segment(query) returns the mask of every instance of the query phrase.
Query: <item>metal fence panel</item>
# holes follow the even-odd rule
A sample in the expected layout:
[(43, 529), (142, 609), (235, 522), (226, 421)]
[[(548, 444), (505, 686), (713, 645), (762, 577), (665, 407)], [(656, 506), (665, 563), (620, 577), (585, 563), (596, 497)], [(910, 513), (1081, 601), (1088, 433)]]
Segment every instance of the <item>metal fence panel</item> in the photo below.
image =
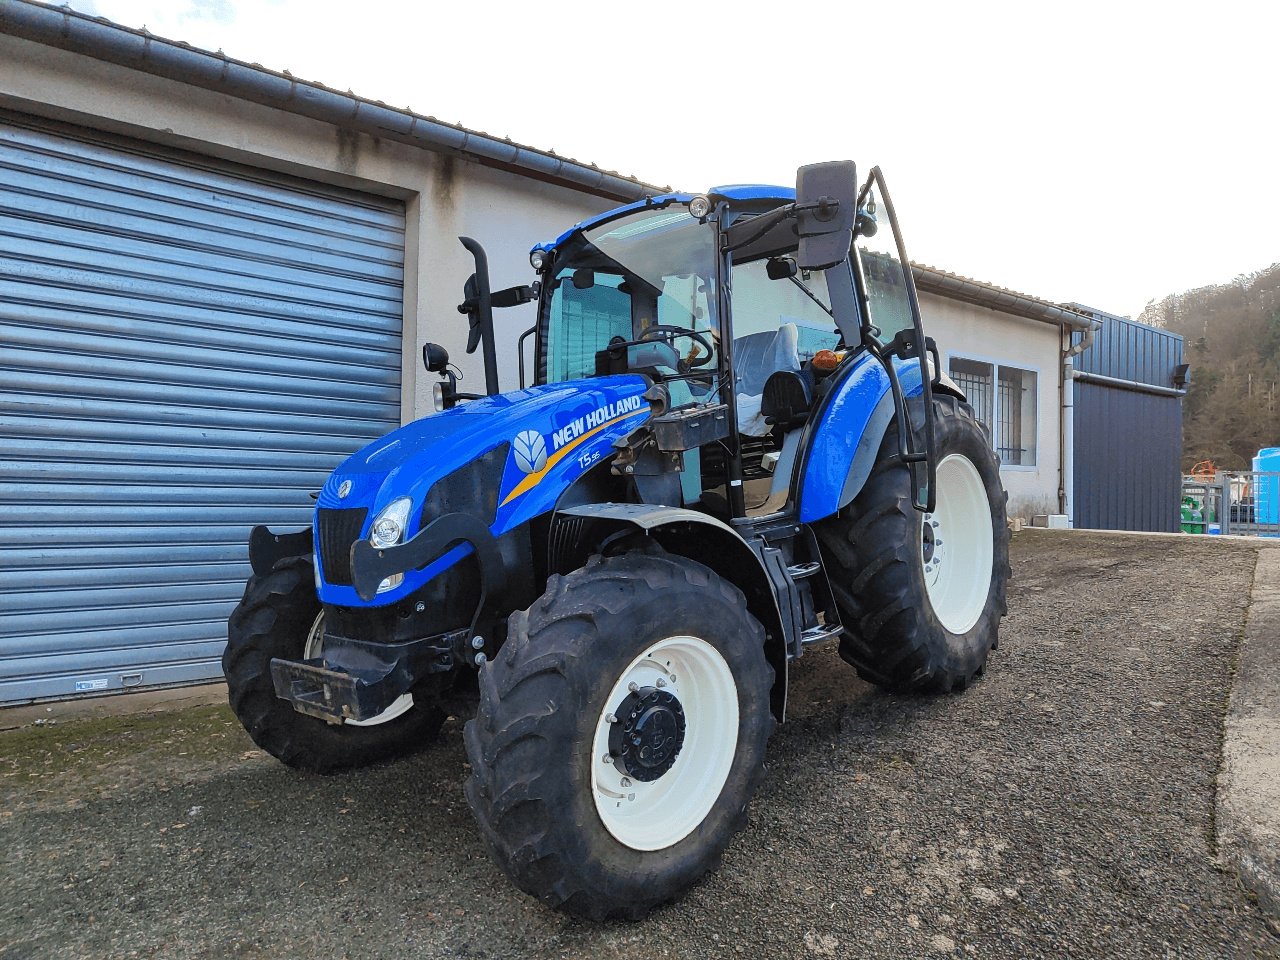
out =
[(1181, 530), (1188, 533), (1280, 537), (1280, 472), (1250, 471), (1219, 471), (1213, 479), (1190, 476), (1183, 478)]

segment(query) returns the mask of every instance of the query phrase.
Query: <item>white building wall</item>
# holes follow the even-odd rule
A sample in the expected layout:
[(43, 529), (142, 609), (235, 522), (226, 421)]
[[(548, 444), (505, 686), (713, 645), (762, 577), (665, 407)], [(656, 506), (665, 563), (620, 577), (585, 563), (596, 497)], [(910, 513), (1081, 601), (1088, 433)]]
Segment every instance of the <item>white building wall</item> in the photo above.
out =
[(1009, 495), (1008, 516), (1028, 519), (1037, 514), (1057, 513), (1060, 476), (1060, 448), (1059, 429), (1062, 420), (1059, 387), (1059, 327), (930, 294), (922, 294), (920, 300), (926, 332), (935, 339), (945, 369), (949, 369), (952, 356), (1034, 370), (1037, 375), (1037, 453), (1035, 466), (1001, 466), (1001, 479)]
[[(557, 236), (569, 225), (616, 204), (599, 197), (396, 142), (345, 131), (319, 121), (10, 36), (0, 35), (0, 108), (69, 123), (405, 201), (407, 218), (404, 293), (404, 353), (402, 417), (408, 421), (430, 409), (432, 377), (422, 370), (420, 348), (427, 339), (444, 345), (465, 376), (464, 388), (483, 393), (483, 367), (480, 354), (465, 356), (466, 318), (457, 312), (464, 282), (473, 270), (471, 259), (455, 237), (467, 234), (486, 246), (494, 289), (533, 281), (527, 253), (533, 244)], [(516, 386), (515, 338), (534, 321), (532, 305), (497, 312), (499, 366), (503, 389)]]

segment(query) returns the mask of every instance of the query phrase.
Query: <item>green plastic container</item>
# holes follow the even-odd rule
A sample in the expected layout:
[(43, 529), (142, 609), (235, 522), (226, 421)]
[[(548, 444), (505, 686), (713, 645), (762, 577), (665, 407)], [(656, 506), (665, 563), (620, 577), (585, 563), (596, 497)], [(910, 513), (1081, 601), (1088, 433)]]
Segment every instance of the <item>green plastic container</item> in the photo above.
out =
[(1181, 504), (1181, 529), (1183, 533), (1194, 534), (1203, 533), (1205, 526), (1201, 504), (1191, 497), (1184, 497)]

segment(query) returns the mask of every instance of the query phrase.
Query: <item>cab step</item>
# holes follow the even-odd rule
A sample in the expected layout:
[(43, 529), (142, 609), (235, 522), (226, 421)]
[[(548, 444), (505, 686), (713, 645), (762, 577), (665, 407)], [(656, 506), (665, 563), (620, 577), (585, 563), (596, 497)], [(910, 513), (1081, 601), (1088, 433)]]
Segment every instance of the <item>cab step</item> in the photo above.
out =
[(843, 627), (838, 625), (820, 625), (807, 628), (801, 634), (801, 644), (806, 647), (814, 645), (839, 636), (843, 631)]
[(787, 567), (787, 572), (793, 581), (810, 577), (818, 573), (822, 568), (821, 564), (815, 561), (794, 564)]

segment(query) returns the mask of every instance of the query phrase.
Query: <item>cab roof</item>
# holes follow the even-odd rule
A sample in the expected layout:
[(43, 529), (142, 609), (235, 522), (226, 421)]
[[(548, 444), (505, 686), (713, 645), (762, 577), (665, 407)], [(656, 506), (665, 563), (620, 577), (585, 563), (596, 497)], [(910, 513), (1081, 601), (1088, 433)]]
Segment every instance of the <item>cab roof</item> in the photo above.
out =
[[(552, 242), (537, 244), (531, 249), (547, 251), (555, 249), (576, 233), (590, 229), (600, 224), (636, 211), (652, 207), (662, 207), (674, 203), (687, 203), (693, 199), (695, 194), (680, 192), (674, 192), (649, 197), (599, 213), (576, 224), (565, 231)], [(760, 202), (772, 202), (773, 206), (794, 201), (796, 192), (793, 187), (761, 184), (734, 184), (714, 187), (707, 191), (707, 196), (713, 200), (727, 200), (731, 203)]]

